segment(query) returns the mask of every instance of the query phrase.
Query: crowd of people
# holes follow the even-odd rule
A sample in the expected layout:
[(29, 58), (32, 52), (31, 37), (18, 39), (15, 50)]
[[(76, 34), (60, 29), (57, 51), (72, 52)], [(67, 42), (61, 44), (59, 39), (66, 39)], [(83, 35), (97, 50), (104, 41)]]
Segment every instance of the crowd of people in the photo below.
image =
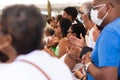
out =
[(120, 80), (119, 75), (120, 77), (120, 38), (119, 40), (120, 34), (120, 0), (93, 0), (93, 2), (88, 1), (82, 4), (78, 10), (74, 7), (69, 6), (65, 8), (63, 13), (53, 17), (43, 15), (38, 7), (31, 5), (21, 5), (23, 4), (13, 5), (9, 6), (3, 9), (2, 12), (0, 24), (0, 74), (0, 78), (6, 80)]

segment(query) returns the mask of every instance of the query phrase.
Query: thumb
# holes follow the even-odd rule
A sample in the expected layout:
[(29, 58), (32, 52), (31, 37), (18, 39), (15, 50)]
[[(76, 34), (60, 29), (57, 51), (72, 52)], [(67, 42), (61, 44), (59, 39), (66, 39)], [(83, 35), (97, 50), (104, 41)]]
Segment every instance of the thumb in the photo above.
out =
[(83, 39), (84, 39), (82, 35), (82, 33), (80, 33), (80, 38)]
[(69, 48), (68, 47), (64, 47), (66, 48), (66, 53), (69, 53)]

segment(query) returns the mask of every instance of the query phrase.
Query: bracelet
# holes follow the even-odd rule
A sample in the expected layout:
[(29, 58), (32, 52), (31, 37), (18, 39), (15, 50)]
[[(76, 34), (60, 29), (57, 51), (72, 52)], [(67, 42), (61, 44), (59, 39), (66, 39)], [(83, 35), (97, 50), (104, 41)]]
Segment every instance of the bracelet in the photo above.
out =
[(91, 66), (89, 65), (93, 63), (91, 62), (89, 62), (85, 64), (85, 71), (88, 72), (88, 67)]

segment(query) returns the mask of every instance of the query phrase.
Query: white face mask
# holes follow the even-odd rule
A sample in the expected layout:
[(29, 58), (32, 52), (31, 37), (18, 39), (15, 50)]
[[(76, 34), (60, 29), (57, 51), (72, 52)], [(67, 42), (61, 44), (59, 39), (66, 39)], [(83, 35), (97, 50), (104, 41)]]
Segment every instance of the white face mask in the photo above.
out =
[(78, 21), (82, 23), (84, 23), (84, 20), (81, 19), (81, 14), (78, 14), (77, 17)]
[[(93, 9), (91, 9), (91, 19), (94, 23), (99, 26), (102, 24), (103, 21), (107, 17), (108, 14), (108, 12), (105, 14), (105, 16), (101, 19), (98, 18), (98, 14), (100, 10), (102, 10), (106, 6), (106, 4), (102, 4), (94, 7), (101, 7), (99, 10), (93, 10)], [(102, 7), (101, 6), (102, 6)]]

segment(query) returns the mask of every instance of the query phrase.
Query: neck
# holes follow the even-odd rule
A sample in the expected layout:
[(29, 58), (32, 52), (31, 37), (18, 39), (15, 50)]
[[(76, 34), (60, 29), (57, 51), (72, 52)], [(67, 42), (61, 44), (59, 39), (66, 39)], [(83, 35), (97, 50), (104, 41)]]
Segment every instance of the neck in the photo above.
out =
[(120, 17), (120, 11), (117, 9), (120, 9), (120, 5), (116, 5), (112, 10), (112, 12), (109, 17), (110, 17), (110, 21), (108, 22), (111, 22), (117, 18)]
[(113, 8), (111, 13), (109, 13), (109, 16), (105, 19), (103, 25), (102, 23), (101, 27), (105, 27), (106, 25), (110, 23), (116, 19), (120, 17), (120, 11), (117, 10), (120, 8), (120, 6), (115, 6), (117, 7)]
[(88, 29), (89, 30), (95, 25), (91, 20), (87, 20), (86, 24), (87, 22), (87, 26), (86, 26)]
[(9, 58), (9, 60), (5, 63), (9, 63), (13, 61), (17, 56), (17, 52), (16, 51), (12, 46), (8, 45), (8, 46), (2, 49), (2, 53), (3, 51)]
[(116, 19), (120, 17), (120, 12), (117, 16), (117, 14), (113, 17), (110, 19), (109, 23), (110, 23)]

